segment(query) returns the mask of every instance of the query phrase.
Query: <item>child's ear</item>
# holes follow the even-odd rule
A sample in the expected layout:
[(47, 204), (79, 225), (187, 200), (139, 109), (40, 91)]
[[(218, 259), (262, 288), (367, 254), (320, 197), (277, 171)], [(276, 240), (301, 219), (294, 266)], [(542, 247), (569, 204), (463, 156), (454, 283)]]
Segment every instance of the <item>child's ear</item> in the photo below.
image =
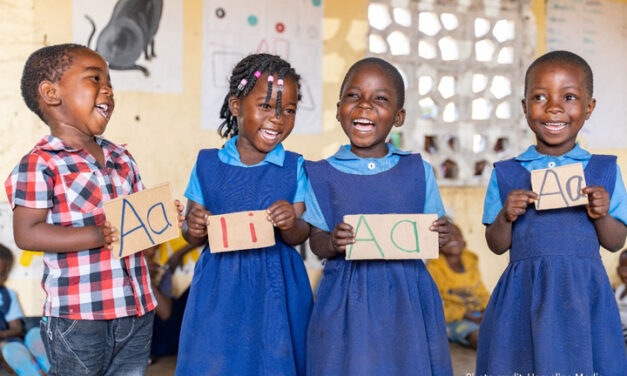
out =
[(393, 126), (398, 127), (402, 126), (404, 123), (406, 115), (406, 111), (404, 108), (400, 108), (395, 115), (395, 119), (393, 125)]
[(232, 115), (236, 117), (239, 116), (239, 111), (241, 102), (240, 99), (235, 96), (231, 96), (230, 98), (229, 96), (228, 103), (229, 109)]
[(522, 109), (524, 114), (526, 115), (527, 113), (526, 103), (526, 99), (524, 97), (521, 101)]
[(339, 123), (340, 119), (340, 115), (339, 113), (340, 107), (340, 101), (338, 101), (336, 105), (336, 119)]
[(58, 94), (58, 89), (55, 84), (49, 81), (45, 80), (39, 84), (38, 90), (39, 96), (43, 102), (47, 105), (54, 106), (59, 105), (61, 102), (60, 96)]
[(588, 120), (594, 109), (596, 105), (596, 99), (592, 98), (591, 98), (586, 107), (586, 112), (585, 119)]

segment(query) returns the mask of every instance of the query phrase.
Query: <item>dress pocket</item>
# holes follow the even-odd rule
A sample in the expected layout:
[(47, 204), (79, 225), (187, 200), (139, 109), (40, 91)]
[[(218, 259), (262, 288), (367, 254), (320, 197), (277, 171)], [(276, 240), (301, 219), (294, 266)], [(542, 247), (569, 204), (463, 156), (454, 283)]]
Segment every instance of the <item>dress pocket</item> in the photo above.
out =
[(68, 205), (71, 210), (79, 211), (83, 213), (90, 213), (92, 212), (101, 205), (103, 199), (97, 175), (91, 172), (77, 172), (62, 175), (62, 179), (65, 186), (65, 194)]

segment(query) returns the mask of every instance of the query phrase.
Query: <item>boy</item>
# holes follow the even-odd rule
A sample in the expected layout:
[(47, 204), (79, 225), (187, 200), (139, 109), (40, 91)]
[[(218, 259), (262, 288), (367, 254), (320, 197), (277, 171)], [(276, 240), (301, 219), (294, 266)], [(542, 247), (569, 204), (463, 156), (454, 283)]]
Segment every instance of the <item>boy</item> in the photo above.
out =
[(451, 240), (441, 248), (439, 258), (428, 262), (427, 267), (437, 285), (443, 300), (444, 313), (447, 324), (447, 333), (450, 341), (477, 348), (479, 327), (490, 296), (482, 282), (478, 267), (478, 260), (476, 255), (466, 249), (466, 243), (458, 226), (452, 224)]
[(26, 61), (21, 82), (22, 95), (28, 107), (49, 126), (51, 134), (40, 140), (15, 168), (5, 183), (8, 197), (14, 211), (14, 238), (20, 248), (45, 252), (42, 284), (47, 295), (41, 329), (47, 353), (51, 363), (50, 374), (108, 374), (143, 375), (148, 362), (153, 319), (156, 300), (151, 289), (147, 265), (142, 252), (117, 260), (112, 256), (111, 245), (118, 236), (105, 220), (103, 202), (144, 189), (135, 161), (125, 148), (99, 137), (105, 130), (115, 106), (107, 63), (95, 52), (83, 46), (72, 44), (61, 44), (42, 48), (34, 52)]
[[(0, 244), (0, 347), (1, 351), (0, 356), (0, 362), (4, 367), (21, 375), (40, 375), (40, 367), (45, 373), (49, 367), (45, 354), (35, 351), (32, 355), (21, 339), (23, 327), (22, 322), (23, 315), (15, 292), (9, 289), (4, 286), (9, 274), (14, 260), (12, 252), (5, 245)], [(37, 338), (39, 333), (29, 333), (29, 338), (34, 345), (33, 350), (38, 349), (41, 344), (41, 338)]]

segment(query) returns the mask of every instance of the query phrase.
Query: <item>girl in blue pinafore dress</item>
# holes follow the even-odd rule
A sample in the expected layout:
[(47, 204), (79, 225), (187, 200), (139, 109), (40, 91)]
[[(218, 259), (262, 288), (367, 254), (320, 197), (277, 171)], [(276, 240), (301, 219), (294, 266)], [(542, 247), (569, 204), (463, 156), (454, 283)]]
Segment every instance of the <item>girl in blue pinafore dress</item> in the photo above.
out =
[[(486, 195), (484, 219), (488, 244), (495, 253), (501, 253), (510, 248), (510, 262), (493, 292), (480, 328), (477, 361), (477, 375), (627, 375), (627, 361), (618, 311), (607, 275), (599, 254), (599, 245), (614, 251), (620, 249), (625, 239), (627, 215), (627, 197), (615, 156), (590, 155), (575, 143), (577, 133), (593, 110), (591, 70), (582, 58), (566, 51), (556, 51), (541, 57), (528, 68), (524, 106), (528, 122), (537, 137), (537, 144), (515, 158), (496, 163)], [(531, 190), (530, 170), (582, 162), (587, 187), (581, 191), (589, 198), (589, 205), (537, 211), (532, 203), (540, 197)]]
[[(327, 259), (317, 294), (307, 336), (307, 374), (312, 376), (325, 375), (453, 375), (440, 294), (422, 260), (378, 260), (348, 261), (344, 259), (345, 246), (353, 242), (354, 234), (351, 226), (342, 222), (345, 214), (437, 213), (441, 216), (444, 212), (431, 166), (418, 155), (400, 151), (385, 141), (392, 126), (402, 126), (405, 114), (403, 108), (404, 85), (397, 69), (381, 59), (367, 58), (356, 63), (348, 72), (342, 86), (337, 117), (351, 142), (326, 161), (305, 162), (310, 184), (307, 194), (305, 218), (312, 226), (310, 245), (315, 253)], [(450, 237), (450, 226), (443, 218), (433, 223), (432, 230), (440, 232), (440, 245)]]
[(292, 131), (297, 102), (299, 77), (287, 62), (274, 55), (256, 54), (244, 58), (233, 70), (230, 93), (226, 96), (222, 115), (228, 128), (222, 135), (237, 134), (220, 149), (201, 149), (185, 195), (189, 198), (187, 220), (184, 235), (192, 245), (206, 241), (207, 229), (205, 225), (207, 216), (250, 210), (266, 210), (275, 228), (276, 245), (265, 248), (212, 254), (207, 245), (197, 262), (182, 325), (176, 375), (305, 375), (305, 334), (313, 302), (308, 277), (300, 254), (290, 246), (305, 241), (310, 227), (299, 217), (304, 210), (304, 190), (307, 184), (303, 168), (304, 160), (300, 155), (285, 151), (280, 143)]

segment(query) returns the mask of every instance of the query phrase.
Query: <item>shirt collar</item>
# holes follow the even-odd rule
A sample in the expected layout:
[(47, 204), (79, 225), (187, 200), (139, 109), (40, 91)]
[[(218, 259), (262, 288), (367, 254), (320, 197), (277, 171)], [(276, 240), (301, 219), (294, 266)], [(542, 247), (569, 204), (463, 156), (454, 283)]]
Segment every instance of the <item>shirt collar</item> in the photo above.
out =
[[(69, 146), (61, 139), (53, 135), (47, 135), (40, 140), (35, 146), (36, 149), (44, 150), (49, 151), (64, 151), (76, 152), (78, 149)], [(118, 154), (122, 154), (126, 149), (126, 144), (120, 145), (114, 144), (107, 140), (100, 137), (95, 137), (96, 142), (104, 149), (109, 150)]]
[[(558, 158), (564, 158), (564, 157), (577, 160), (584, 160), (590, 158), (590, 153), (580, 147), (578, 143), (576, 143), (574, 148), (569, 151), (563, 155)], [(539, 153), (537, 150), (535, 145), (532, 145), (523, 153), (516, 157), (516, 160), (523, 161), (530, 161), (540, 159), (546, 156)]]
[[(285, 159), (285, 151), (282, 145), (283, 144), (279, 144), (266, 155), (263, 161), (277, 166), (282, 167)], [(224, 151), (228, 157), (236, 160), (241, 163), (239, 152), (236, 146), (236, 142), (239, 136), (235, 136), (226, 142), (223, 148)]]
[[(339, 148), (339, 150), (332, 156), (336, 159), (341, 160), (352, 160), (363, 159), (354, 154), (350, 149), (350, 145), (344, 145)], [(382, 158), (385, 158), (395, 154), (400, 156), (412, 154), (410, 151), (404, 151), (397, 148), (390, 143), (386, 143), (388, 150), (387, 154)]]

